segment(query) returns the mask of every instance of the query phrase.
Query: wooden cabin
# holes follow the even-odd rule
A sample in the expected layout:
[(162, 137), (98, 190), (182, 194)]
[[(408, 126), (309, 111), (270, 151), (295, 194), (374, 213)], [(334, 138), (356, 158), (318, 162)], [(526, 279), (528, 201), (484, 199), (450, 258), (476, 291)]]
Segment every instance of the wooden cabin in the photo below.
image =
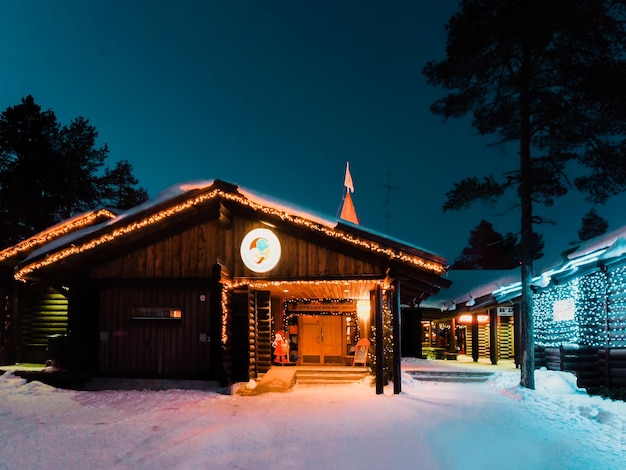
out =
[[(626, 387), (626, 226), (613, 231), (580, 243), (563, 252), (560, 259), (551, 267), (543, 270), (532, 279), (533, 303), (533, 320), (535, 367), (574, 372), (580, 388), (600, 386), (611, 387)], [(521, 286), (519, 270), (506, 271), (448, 271), (453, 288), (434, 295), (414, 309), (422, 325), (419, 335), (423, 338), (421, 356), (435, 349), (442, 349), (441, 358), (445, 352), (456, 351), (472, 357), (474, 361), (484, 358), (496, 365), (498, 360), (514, 358), (519, 365), (520, 342), (519, 309)], [(448, 328), (455, 332), (454, 343), (438, 344), (440, 332)], [(405, 319), (409, 312), (403, 312)]]
[[(421, 322), (418, 338), (410, 343), (420, 345), (419, 356), (436, 359), (446, 359), (455, 358), (459, 355), (466, 355), (474, 361), (487, 360), (495, 365), (500, 360), (512, 359), (519, 365), (519, 341), (515, 334), (520, 332), (516, 327), (519, 317), (518, 311), (519, 297), (519, 269), (509, 270), (449, 270), (448, 275), (453, 284), (450, 290), (443, 291), (422, 303), (413, 315)], [(516, 286), (513, 290), (506, 289), (510, 286)]]
[[(232, 184), (217, 180), (172, 187), (156, 198), (126, 212), (95, 220), (81, 227), (31, 241), (27, 249), (0, 254), (5, 267), (10, 265), (21, 294), (41, 298), (44, 291), (61, 295), (66, 313), (66, 331), (65, 360), (73, 365), (106, 376), (218, 379), (225, 383), (246, 381), (267, 371), (275, 361), (273, 344), (279, 331), (288, 339), (288, 362), (298, 364), (351, 364), (357, 340), (371, 337), (371, 331), (387, 308), (399, 322), (401, 306), (413, 306), (451, 284), (444, 276), (446, 259), (427, 251), (346, 222), (328, 220), (269, 199)], [(12, 308), (17, 346), (13, 353), (16, 362), (36, 357), (26, 347), (26, 329), (35, 317), (20, 307), (25, 306), (18, 298)]]

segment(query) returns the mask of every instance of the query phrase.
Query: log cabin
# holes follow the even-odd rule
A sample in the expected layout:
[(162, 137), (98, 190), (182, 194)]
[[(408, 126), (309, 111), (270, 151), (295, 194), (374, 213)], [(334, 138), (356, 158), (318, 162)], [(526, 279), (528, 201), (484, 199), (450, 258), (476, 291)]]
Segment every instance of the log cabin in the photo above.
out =
[[(63, 335), (64, 366), (104, 376), (177, 378), (217, 380), (225, 384), (246, 381), (265, 373), (275, 364), (273, 344), (279, 331), (288, 339), (288, 364), (350, 365), (359, 338), (372, 339), (372, 327), (381, 330), (383, 313), (391, 314), (398, 332), (402, 308), (411, 308), (451, 284), (445, 277), (447, 260), (436, 254), (342, 220), (326, 219), (220, 180), (173, 185), (154, 199), (125, 212), (100, 211), (77, 216), (0, 253), (6, 312), (11, 321), (13, 344), (7, 348), (7, 357), (17, 362), (40, 361), (50, 354), (51, 338)], [(394, 352), (399, 381), (400, 334), (395, 334)], [(383, 361), (381, 341), (373, 353)]]

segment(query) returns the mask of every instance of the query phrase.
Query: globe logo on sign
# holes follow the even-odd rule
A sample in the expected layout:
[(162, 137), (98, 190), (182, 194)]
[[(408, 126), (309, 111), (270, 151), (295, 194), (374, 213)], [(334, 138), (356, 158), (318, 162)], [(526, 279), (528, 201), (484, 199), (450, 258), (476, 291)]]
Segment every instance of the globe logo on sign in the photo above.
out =
[(270, 229), (258, 228), (250, 231), (244, 238), (241, 244), (240, 250), (242, 259), (246, 267), (255, 272), (266, 272), (274, 268), (277, 264), (281, 255), (281, 246), (277, 237)]

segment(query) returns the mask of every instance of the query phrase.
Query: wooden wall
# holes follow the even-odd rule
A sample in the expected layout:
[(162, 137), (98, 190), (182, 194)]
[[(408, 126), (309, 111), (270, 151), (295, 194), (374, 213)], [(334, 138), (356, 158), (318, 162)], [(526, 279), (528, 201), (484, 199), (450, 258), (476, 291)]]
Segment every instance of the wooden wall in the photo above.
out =
[[(271, 364), (271, 319), (269, 292), (249, 292), (247, 313), (239, 308), (237, 321), (229, 316), (227, 324), (228, 334), (246, 335), (248, 359), (233, 353), (233, 341), (237, 346), (242, 338), (231, 339), (224, 349), (224, 356), (217, 359), (217, 352), (198, 340), (201, 334), (209, 335), (215, 347), (221, 339), (221, 331), (211, 331), (209, 318), (212, 314), (221, 316), (221, 302), (209, 302), (210, 287), (214, 283), (212, 269), (218, 261), (232, 279), (237, 277), (310, 278), (369, 274), (384, 275), (384, 268), (349, 254), (350, 250), (330, 240), (332, 247), (319, 245), (317, 241), (328, 243), (328, 238), (286, 227), (273, 229), (281, 241), (281, 261), (270, 273), (256, 274), (245, 267), (240, 256), (240, 243), (250, 230), (266, 225), (240, 215), (233, 215), (228, 227), (217, 220), (202, 219), (199, 213), (197, 225), (185, 227), (160, 239), (152, 236), (151, 241), (91, 268), (88, 276), (102, 286), (99, 295), (99, 370), (106, 375), (205, 378), (208, 370), (216, 376), (218, 362), (225, 370), (227, 381), (233, 379), (242, 380), (246, 374), (253, 376), (266, 371)], [(178, 307), (183, 308), (182, 320), (132, 320), (132, 307)], [(245, 325), (246, 316), (255, 323)], [(255, 332), (253, 338), (246, 334), (246, 330)], [(206, 296), (204, 303), (198, 300), (201, 294)], [(213, 369), (208, 365), (214, 360)]]
[(51, 288), (40, 291), (32, 291), (22, 290), (20, 301), (19, 336), (19, 345), (16, 359), (20, 362), (29, 362), (44, 363), (48, 358), (48, 351), (49, 337), (55, 335), (63, 335), (67, 333), (68, 317), (68, 299), (61, 293)]
[[(210, 332), (209, 297), (206, 289), (189, 287), (163, 288), (135, 288), (111, 287), (100, 289), (100, 361), (99, 368), (102, 374), (113, 376), (136, 376), (199, 379), (208, 379), (211, 361), (209, 343), (203, 339), (210, 337), (211, 341), (220, 341), (220, 332)], [(182, 318), (176, 319), (133, 320), (133, 307), (173, 307), (182, 309)]]
[[(213, 264), (218, 260), (223, 264), (232, 277), (267, 277), (268, 273), (256, 274), (246, 268), (241, 261), (240, 252), (240, 244), (247, 232), (254, 228), (267, 227), (259, 222), (241, 217), (235, 217), (231, 227), (227, 228), (215, 220), (206, 221), (163, 239), (155, 241), (92, 269), (90, 276), (94, 278), (197, 278), (210, 277)], [(375, 274), (384, 275), (385, 268), (363, 260), (360, 256), (349, 256), (346, 247), (339, 246), (330, 247), (299, 238), (298, 234), (285, 232), (278, 228), (274, 230), (281, 242), (281, 262), (269, 273), (272, 277), (283, 278)], [(318, 238), (323, 243), (328, 243), (328, 238)]]

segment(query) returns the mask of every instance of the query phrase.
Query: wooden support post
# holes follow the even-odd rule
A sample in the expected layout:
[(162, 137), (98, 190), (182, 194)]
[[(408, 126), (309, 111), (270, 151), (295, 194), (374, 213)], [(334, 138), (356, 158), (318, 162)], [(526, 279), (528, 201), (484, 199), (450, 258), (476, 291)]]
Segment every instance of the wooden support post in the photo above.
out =
[(230, 384), (224, 365), (224, 345), (222, 345), (221, 333), (222, 327), (222, 291), (223, 287), (221, 283), (222, 271), (222, 266), (218, 263), (214, 263), (212, 270), (212, 275), (210, 293), (210, 368), (211, 377), (217, 379), (223, 387)]
[(497, 329), (498, 325), (497, 318), (497, 308), (493, 308), (489, 310), (490, 328), (490, 359), (492, 365), (497, 365), (498, 353), (498, 340)]
[(458, 342), (456, 334), (456, 322), (454, 316), (451, 320), (450, 335), (450, 340), (449, 351), (450, 351), (456, 354), (458, 350), (457, 346)]
[(370, 297), (371, 311), (374, 316), (374, 321), (376, 332), (375, 353), (376, 351), (376, 369), (375, 373), (376, 383), (376, 394), (383, 394), (384, 390), (384, 371), (383, 326), (382, 296), (381, 287), (379, 286), (374, 290), (370, 291)]
[(474, 362), (478, 362), (479, 354), (479, 334), (478, 317), (476, 311), (472, 315), (472, 322), (471, 326), (472, 334), (472, 357)]
[(521, 331), (522, 327), (521, 325), (520, 308), (519, 304), (514, 304), (514, 342), (513, 340), (514, 359), (516, 368), (520, 368), (521, 364)]
[(392, 316), (393, 355), (393, 372), (394, 394), (399, 394), (401, 391), (401, 313), (400, 290), (400, 281), (396, 279), (393, 283), (393, 301), (391, 306)]

